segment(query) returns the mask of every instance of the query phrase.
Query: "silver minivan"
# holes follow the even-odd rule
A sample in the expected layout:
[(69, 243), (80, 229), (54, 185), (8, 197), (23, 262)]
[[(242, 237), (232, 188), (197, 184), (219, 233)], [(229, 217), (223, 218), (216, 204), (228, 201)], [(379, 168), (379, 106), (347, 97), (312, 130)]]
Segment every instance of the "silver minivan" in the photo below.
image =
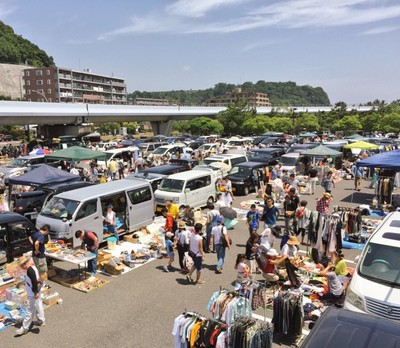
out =
[(39, 214), (36, 221), (38, 227), (48, 224), (50, 227), (50, 235), (52, 239), (63, 239), (73, 243), (73, 247), (77, 247), (81, 244), (80, 240), (75, 238), (75, 231), (80, 230), (89, 230), (95, 232), (99, 238), (100, 242), (104, 240), (104, 234), (103, 217), (105, 214), (107, 205), (112, 204), (117, 217), (117, 225), (118, 233), (122, 234), (133, 231), (152, 223), (154, 215), (154, 203), (153, 192), (150, 183), (145, 180), (139, 178), (135, 179), (132, 178), (128, 180), (125, 179), (65, 192), (54, 196), (46, 205)]

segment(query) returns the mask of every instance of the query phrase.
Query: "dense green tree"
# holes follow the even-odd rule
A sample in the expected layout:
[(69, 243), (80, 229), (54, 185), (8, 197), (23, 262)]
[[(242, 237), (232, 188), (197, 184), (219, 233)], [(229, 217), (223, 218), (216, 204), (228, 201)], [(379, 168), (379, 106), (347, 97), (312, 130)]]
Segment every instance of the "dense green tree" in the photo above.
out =
[(55, 65), (53, 58), (47, 55), (45, 51), (41, 50), (38, 46), (32, 43), (28, 40), (14, 33), (13, 29), (9, 26), (0, 21), (0, 63), (15, 64), (23, 64), (28, 63), (28, 65), (38, 67), (46, 67)]
[(246, 101), (237, 100), (236, 102), (230, 105), (223, 111), (218, 114), (217, 118), (219, 122), (223, 125), (224, 129), (224, 133), (228, 135), (238, 135), (247, 134), (243, 126), (247, 119), (254, 117), (256, 115), (256, 111), (254, 109), (248, 108)]
[(360, 121), (362, 126), (362, 130), (365, 132), (371, 133), (371, 132), (379, 130), (380, 124), (379, 120), (381, 117), (380, 113), (374, 112), (373, 113), (365, 114), (361, 114), (360, 117), (359, 121)]
[(348, 115), (350, 116), (345, 116), (341, 119), (337, 121), (333, 124), (332, 130), (337, 131), (342, 131), (346, 134), (350, 134), (362, 129), (362, 125), (357, 115)]
[(98, 123), (94, 124), (96, 129), (97, 129), (100, 134), (107, 135), (112, 134), (110, 135), (116, 134), (118, 133), (120, 128), (121, 128), (121, 123), (115, 122), (109, 122), (107, 123)]
[(217, 120), (205, 117), (198, 117), (189, 121), (187, 125), (187, 131), (188, 131), (192, 134), (200, 135), (221, 134), (224, 130), (224, 128), (222, 124)]
[(319, 131), (320, 126), (318, 121), (318, 117), (317, 116), (312, 114), (305, 113), (303, 114), (297, 115), (296, 119), (295, 120), (295, 129), (297, 132), (306, 131)]
[(275, 117), (271, 119), (272, 125), (272, 130), (274, 131), (288, 133), (292, 133), (293, 131), (293, 119), (292, 119), (288, 117)]
[(271, 118), (265, 115), (256, 115), (253, 117), (251, 117), (246, 120), (243, 124), (243, 130), (245, 134), (252, 135), (261, 135), (266, 132), (272, 130), (272, 123), (273, 123)]
[(385, 133), (390, 132), (398, 133), (400, 130), (400, 113), (392, 113), (388, 114), (385, 114), (379, 121), (379, 130), (385, 132)]

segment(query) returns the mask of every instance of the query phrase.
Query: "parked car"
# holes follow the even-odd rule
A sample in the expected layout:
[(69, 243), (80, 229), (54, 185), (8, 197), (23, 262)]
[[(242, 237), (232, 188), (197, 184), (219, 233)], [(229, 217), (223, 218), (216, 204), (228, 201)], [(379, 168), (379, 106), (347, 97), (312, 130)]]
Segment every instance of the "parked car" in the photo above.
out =
[(171, 145), (159, 146), (153, 153), (154, 156), (162, 156), (166, 155), (170, 153), (172, 154), (177, 153), (177, 152), (182, 153), (185, 151), (190, 154), (193, 150), (185, 145), (186, 144), (179, 143), (175, 143)]
[(140, 173), (146, 174), (147, 173), (152, 173), (156, 174), (169, 175), (186, 171), (188, 170), (188, 167), (184, 165), (174, 164), (166, 164), (164, 165), (156, 166), (147, 168), (140, 171)]
[(247, 195), (251, 192), (255, 192), (259, 184), (258, 181), (259, 173), (263, 179), (265, 172), (265, 163), (255, 162), (245, 162), (234, 165), (228, 175), (229, 179), (231, 180), (232, 186), (232, 191), (237, 195)]
[(166, 142), (149, 142), (145, 143), (141, 143), (137, 145), (139, 149), (139, 154), (144, 158), (146, 158), (152, 153), (159, 147), (161, 146), (168, 145)]
[(10, 164), (0, 169), (0, 173), (4, 173), (4, 180), (6, 184), (8, 184), (9, 178), (15, 176), (20, 175), (26, 172), (30, 166), (36, 164), (45, 163), (45, 155), (30, 155), (28, 156), (24, 156), (17, 158)]
[(36, 230), (35, 226), (25, 217), (19, 214), (12, 212), (0, 212), (0, 264), (6, 262), (12, 262), (16, 256), (17, 257), (33, 249), (29, 240), (29, 238)]
[(1, 141), (11, 141), (13, 140), (13, 136), (11, 135), (3, 135), (1, 139)]

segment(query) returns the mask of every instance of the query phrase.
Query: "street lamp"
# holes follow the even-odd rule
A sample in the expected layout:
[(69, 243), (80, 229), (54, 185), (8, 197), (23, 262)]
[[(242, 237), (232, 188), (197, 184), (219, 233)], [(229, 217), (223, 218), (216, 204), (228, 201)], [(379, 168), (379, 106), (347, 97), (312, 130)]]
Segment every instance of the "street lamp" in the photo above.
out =
[(46, 102), (48, 102), (48, 100), (44, 93), (42, 92), (40, 92), (36, 90), (31, 90), (31, 92), (33, 92), (41, 96), (45, 99)]

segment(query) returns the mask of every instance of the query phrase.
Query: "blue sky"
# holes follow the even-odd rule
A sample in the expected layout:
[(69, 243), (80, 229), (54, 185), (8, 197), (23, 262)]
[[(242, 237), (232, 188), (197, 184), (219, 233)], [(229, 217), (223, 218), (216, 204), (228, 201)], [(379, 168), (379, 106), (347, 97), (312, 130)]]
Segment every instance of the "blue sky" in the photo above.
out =
[(138, 90), (156, 91), (178, 89), (203, 89), (211, 87), (220, 82), (237, 84), (249, 81), (293, 81), (301, 85), (321, 86), (327, 92), (332, 104), (342, 100), (351, 105), (379, 99), (389, 102), (400, 98), (400, 71), (399, 67), (400, 47), (400, 0), (119, 0), (115, 1), (93, 0), (71, 0), (67, 1), (47, 0), (0, 0), (0, 19), (14, 28), (16, 33), (32, 41), (54, 58), (57, 65), (78, 70), (89, 68), (95, 73), (117, 76), (126, 79), (129, 93)]

